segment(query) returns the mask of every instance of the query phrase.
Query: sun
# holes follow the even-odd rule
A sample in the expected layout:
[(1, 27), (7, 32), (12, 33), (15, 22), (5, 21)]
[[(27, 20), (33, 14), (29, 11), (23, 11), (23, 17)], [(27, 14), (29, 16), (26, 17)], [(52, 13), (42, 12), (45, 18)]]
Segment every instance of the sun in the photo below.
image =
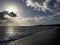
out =
[(5, 6), (5, 9), (3, 9), (9, 12), (15, 12), (15, 14), (18, 10), (17, 6), (15, 5), (9, 5)]
[(16, 8), (11, 6), (12, 7), (8, 7), (7, 10), (9, 12), (16, 12), (18, 10)]
[(15, 12), (16, 14), (17, 10), (17, 7), (15, 6), (8, 6), (7, 9), (8, 12)]
[(17, 8), (14, 6), (9, 6), (7, 9), (8, 12), (17, 12)]

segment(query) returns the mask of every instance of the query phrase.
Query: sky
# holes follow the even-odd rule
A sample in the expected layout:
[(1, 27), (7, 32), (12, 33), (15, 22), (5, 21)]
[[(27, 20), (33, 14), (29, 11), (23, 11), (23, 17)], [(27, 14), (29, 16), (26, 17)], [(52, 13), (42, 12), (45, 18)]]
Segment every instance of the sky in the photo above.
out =
[[(0, 0), (0, 13), (1, 11), (5, 10), (9, 12), (13, 11), (15, 13), (18, 15), (15, 19), (13, 18), (10, 19), (13, 20), (13, 22), (17, 23), (18, 22), (18, 25), (21, 25), (21, 26), (31, 26), (31, 25), (48, 25), (48, 24), (60, 24), (60, 0)], [(8, 23), (8, 26), (12, 21), (10, 23)], [(7, 17), (10, 18), (10, 17)], [(6, 22), (7, 23), (7, 22)], [(7, 24), (6, 25), (7, 25)]]

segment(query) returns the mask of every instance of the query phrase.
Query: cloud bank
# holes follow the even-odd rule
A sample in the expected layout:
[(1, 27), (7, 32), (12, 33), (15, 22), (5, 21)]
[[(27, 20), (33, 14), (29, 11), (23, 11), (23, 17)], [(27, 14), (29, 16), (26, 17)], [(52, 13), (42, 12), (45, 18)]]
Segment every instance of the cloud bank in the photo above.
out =
[(22, 18), (22, 20), (20, 20), (20, 24), (24, 26), (28, 26), (39, 25), (45, 25), (56, 24), (60, 24), (60, 13), (58, 14), (57, 14), (53, 16), (49, 16), (45, 17), (46, 16), (40, 17), (28, 18)]
[(60, 24), (60, 13), (57, 14), (52, 16), (47, 16), (39, 17), (29, 18), (17, 17), (12, 18), (14, 17), (8, 17), (8, 20), (7, 18), (8, 21), (2, 21), (4, 20), (0, 21), (4, 23), (0, 23), (0, 26), (28, 26), (41, 25), (45, 25), (56, 24)]

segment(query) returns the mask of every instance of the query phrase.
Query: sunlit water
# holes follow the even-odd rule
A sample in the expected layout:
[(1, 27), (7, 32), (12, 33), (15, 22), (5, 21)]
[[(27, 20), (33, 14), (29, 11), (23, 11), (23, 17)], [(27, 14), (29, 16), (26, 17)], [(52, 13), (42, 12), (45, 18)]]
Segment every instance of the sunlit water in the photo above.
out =
[[(8, 43), (0, 43), (0, 45), (37, 45), (43, 43), (41, 42), (45, 43), (43, 42), (51, 44), (51, 42), (49, 42), (52, 40), (52, 42), (54, 41), (51, 39), (55, 38), (53, 39), (55, 39), (56, 35), (55, 36), (56, 32), (55, 32), (58, 27), (52, 26), (43, 26), (37, 27), (39, 26), (35, 27), (4, 27), (0, 26), (0, 40), (6, 40), (10, 38), (8, 37), (15, 37), (13, 36), (24, 34), (26, 32), (30, 31), (34, 32), (35, 31), (39, 31), (39, 32), (35, 34), (21, 39), (14, 41), (12, 41)], [(48, 40), (49, 38), (50, 40)], [(42, 29), (42, 27), (43, 27), (43, 28)], [(40, 33), (40, 31), (41, 31), (41, 32)]]
[(19, 28), (17, 31), (16, 27), (11, 27), (13, 26), (9, 27), (10, 26), (6, 27), (8, 26), (4, 27), (6, 26), (0, 26), (0, 34), (3, 34), (0, 38), (3, 37), (4, 38), (5, 37), (9, 37), (14, 36), (18, 34), (22, 34), (23, 32), (22, 33)]
[[(0, 40), (7, 40), (11, 37), (13, 37), (17, 35), (23, 34), (25, 32), (21, 32), (20, 29), (16, 29), (16, 27), (8, 27), (2, 26), (4, 27), (0, 26)], [(4, 44), (6, 43), (0, 43), (0, 45), (9, 45), (11, 43), (7, 44), (9, 43)]]

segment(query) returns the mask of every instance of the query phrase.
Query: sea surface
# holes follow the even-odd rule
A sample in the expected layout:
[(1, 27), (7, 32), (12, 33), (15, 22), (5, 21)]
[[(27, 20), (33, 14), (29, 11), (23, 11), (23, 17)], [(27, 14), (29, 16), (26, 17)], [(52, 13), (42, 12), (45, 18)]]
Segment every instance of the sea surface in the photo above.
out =
[[(59, 34), (58, 30), (60, 27), (58, 26), (0, 26), (0, 45), (46, 45), (44, 44), (49, 45), (53, 45), (56, 41), (57, 43), (57, 37), (59, 40)], [(12, 40), (10, 41), (8, 43), (8, 40)], [(23, 36), (22, 37), (22, 35), (23, 35)], [(16, 40), (15, 41), (15, 39), (16, 39)]]

